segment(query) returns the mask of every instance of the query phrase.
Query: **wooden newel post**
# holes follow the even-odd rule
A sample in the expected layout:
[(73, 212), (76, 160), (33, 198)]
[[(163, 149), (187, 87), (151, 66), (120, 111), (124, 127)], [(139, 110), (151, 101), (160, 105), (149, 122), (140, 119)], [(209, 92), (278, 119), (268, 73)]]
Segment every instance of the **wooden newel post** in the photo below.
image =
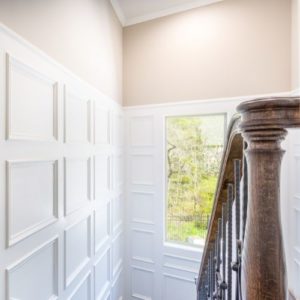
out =
[(287, 134), (286, 127), (300, 127), (300, 98), (274, 98), (272, 99), (260, 99), (243, 103), (237, 108), (242, 117), (240, 129), (248, 145), (246, 152), (246, 157), (248, 165), (248, 205), (246, 227), (242, 258), (242, 286), (243, 300), (286, 300), (287, 294), (285, 260), (280, 213), (280, 173), (282, 156), (284, 152), (281, 147), (281, 143)]
[(285, 130), (269, 130), (267, 131), (244, 131), (244, 137), (249, 145), (246, 154), (248, 166), (248, 205), (246, 229), (243, 251), (242, 262), (242, 274), (244, 295), (243, 299), (264, 299), (281, 300), (286, 298), (286, 287), (284, 253), (280, 216), (280, 173), (281, 161), (283, 152), (279, 144), (286, 134)]

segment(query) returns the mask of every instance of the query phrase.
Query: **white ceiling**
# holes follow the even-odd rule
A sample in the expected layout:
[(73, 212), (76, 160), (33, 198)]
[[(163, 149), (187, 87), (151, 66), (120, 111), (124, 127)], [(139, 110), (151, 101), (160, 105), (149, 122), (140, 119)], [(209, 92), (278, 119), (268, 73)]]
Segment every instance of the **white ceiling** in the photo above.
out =
[(223, 0), (110, 0), (123, 26), (127, 26), (143, 22), (164, 16), (170, 15), (176, 13), (198, 7), (222, 1)]

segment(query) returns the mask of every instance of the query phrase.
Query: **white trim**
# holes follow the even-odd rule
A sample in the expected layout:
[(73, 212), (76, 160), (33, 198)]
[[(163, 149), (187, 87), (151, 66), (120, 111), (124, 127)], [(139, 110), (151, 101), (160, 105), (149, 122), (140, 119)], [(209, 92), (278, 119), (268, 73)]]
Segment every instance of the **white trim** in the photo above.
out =
[(300, 96), (300, 88), (296, 89), (292, 91), (291, 92), (291, 96)]
[(123, 110), (126, 111), (142, 109), (157, 108), (164, 108), (180, 106), (187, 106), (203, 104), (212, 103), (227, 102), (225, 103), (232, 102), (240, 102), (258, 98), (271, 97), (287, 97), (292, 95), (297, 91), (288, 91), (284, 92), (280, 92), (267, 94), (258, 94), (246, 96), (227, 97), (223, 98), (215, 98), (199, 100), (192, 100), (173, 102), (165, 102), (157, 104), (133, 105), (135, 106), (123, 106)]
[(191, 273), (197, 275), (199, 271), (200, 270), (196, 269), (185, 267), (182, 266), (169, 263), (167, 263), (163, 264), (164, 269), (165, 268), (172, 269), (177, 271), (181, 271)]
[(174, 6), (174, 7), (166, 9), (164, 9), (151, 13), (142, 15), (137, 17), (127, 18), (126, 17), (123, 12), (118, 2), (120, 0), (111, 0), (111, 3), (121, 23), (124, 27), (148, 21), (166, 16), (182, 12), (196, 8), (224, 1), (222, 0), (194, 0), (184, 4)]
[(112, 0), (110, 1), (114, 11), (116, 14), (120, 22), (123, 27), (125, 26), (126, 20), (123, 12), (117, 0)]

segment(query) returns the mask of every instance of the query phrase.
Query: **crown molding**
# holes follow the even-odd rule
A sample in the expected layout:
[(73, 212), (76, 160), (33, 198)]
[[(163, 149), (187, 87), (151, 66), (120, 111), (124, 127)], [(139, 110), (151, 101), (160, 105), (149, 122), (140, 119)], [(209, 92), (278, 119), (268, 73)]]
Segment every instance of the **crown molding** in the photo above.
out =
[(118, 2), (118, 0), (110, 0), (112, 6), (120, 22), (123, 27), (126, 26), (126, 22), (124, 14)]
[(126, 18), (118, 2), (123, 0), (111, 0), (111, 3), (123, 27), (125, 27), (152, 20), (166, 16), (186, 11), (192, 9), (224, 1), (225, 0), (195, 0), (189, 3), (184, 4), (182, 5), (178, 5), (172, 8), (167, 9), (158, 11), (153, 13), (143, 15), (138, 17), (130, 18)]

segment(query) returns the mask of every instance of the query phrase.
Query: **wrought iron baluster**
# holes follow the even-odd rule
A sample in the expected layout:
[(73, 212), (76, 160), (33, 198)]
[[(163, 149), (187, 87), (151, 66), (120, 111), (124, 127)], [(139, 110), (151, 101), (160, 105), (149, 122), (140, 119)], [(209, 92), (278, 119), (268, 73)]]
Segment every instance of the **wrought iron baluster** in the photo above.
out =
[(241, 161), (239, 160), (234, 160), (234, 170), (235, 192), (235, 202), (236, 224), (236, 260), (232, 268), (236, 273), (236, 300), (240, 300), (240, 292), (239, 294), (240, 288), (240, 273), (241, 259), (240, 257), (241, 253), (240, 230), (240, 189), (241, 173), (240, 175), (241, 167)]
[(232, 212), (233, 192), (233, 186), (232, 184), (228, 184), (227, 189), (227, 199), (228, 197), (227, 204), (227, 208), (228, 228), (228, 242), (227, 263), (227, 299), (231, 299), (232, 297), (232, 270), (231, 266), (232, 262)]
[(225, 299), (225, 290), (227, 289), (226, 278), (226, 223), (227, 215), (226, 210), (227, 206), (226, 203), (223, 203), (222, 208), (222, 274), (221, 293), (221, 299)]
[(210, 253), (210, 273), (211, 279), (210, 277), (211, 282), (210, 289), (210, 295), (211, 299), (212, 299), (214, 292), (214, 273), (215, 275), (214, 266), (214, 249), (212, 249)]

